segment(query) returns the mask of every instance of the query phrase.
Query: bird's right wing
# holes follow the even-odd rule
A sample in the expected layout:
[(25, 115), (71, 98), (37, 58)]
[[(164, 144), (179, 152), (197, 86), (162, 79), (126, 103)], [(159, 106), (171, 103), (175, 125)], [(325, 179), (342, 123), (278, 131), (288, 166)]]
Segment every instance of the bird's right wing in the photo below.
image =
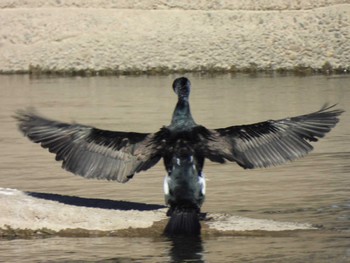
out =
[(254, 124), (237, 126), (232, 126), (224, 128), (209, 130), (211, 139), (207, 141), (204, 151), (207, 157), (213, 161), (222, 162), (225, 160), (234, 161), (244, 168), (253, 168), (273, 166), (285, 163), (300, 158), (310, 152), (313, 148), (309, 142), (313, 142), (323, 137), (337, 124), (339, 115), (344, 111), (333, 109), (335, 105), (328, 107), (324, 106), (321, 110), (313, 113), (294, 117), (277, 120), (271, 120)]
[(88, 178), (115, 180), (123, 183), (129, 180), (136, 173), (149, 168), (156, 164), (160, 158), (152, 142), (154, 135), (155, 134), (111, 131), (103, 130), (88, 126), (77, 124), (71, 124), (59, 122), (47, 119), (29, 111), (18, 111), (15, 117), (18, 122), (18, 126), (21, 132), (31, 140), (36, 143), (40, 143), (43, 148), (47, 148), (52, 153), (56, 154), (56, 161), (63, 161), (62, 166), (65, 169), (75, 174)]

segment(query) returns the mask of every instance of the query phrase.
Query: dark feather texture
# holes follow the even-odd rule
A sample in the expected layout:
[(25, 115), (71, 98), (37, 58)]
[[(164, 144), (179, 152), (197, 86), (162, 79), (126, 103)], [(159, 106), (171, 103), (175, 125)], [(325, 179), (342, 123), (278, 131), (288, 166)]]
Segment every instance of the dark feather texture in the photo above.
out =
[(244, 168), (250, 169), (278, 165), (303, 157), (313, 149), (310, 142), (314, 142), (323, 137), (336, 125), (343, 111), (330, 106), (325, 106), (316, 112), (295, 117), (276, 120), (271, 120), (248, 125), (232, 126), (226, 128), (208, 129), (195, 123), (190, 111), (189, 98), (191, 84), (187, 78), (182, 77), (175, 80), (172, 87), (179, 98), (175, 108), (170, 125), (162, 128), (157, 133), (144, 133), (113, 131), (102, 130), (89, 126), (59, 122), (44, 118), (30, 111), (19, 111), (15, 117), (22, 133), (34, 142), (54, 153), (57, 161), (62, 161), (62, 167), (75, 174), (88, 178), (93, 178), (113, 180), (123, 183), (127, 181), (136, 173), (150, 168), (163, 158), (167, 174), (164, 185), (165, 197), (171, 217), (165, 231), (166, 235), (200, 235), (200, 225), (199, 221), (200, 209), (205, 197), (205, 179), (202, 170), (206, 159), (216, 162), (223, 163), (227, 160), (237, 163)]
[(169, 220), (163, 233), (167, 236), (196, 236), (200, 235), (201, 227), (200, 221), (199, 219), (199, 215), (197, 211), (193, 209), (176, 209), (171, 215)]
[(36, 143), (40, 143), (43, 148), (48, 148), (49, 151), (56, 154), (56, 161), (63, 161), (62, 166), (65, 169), (75, 174), (88, 178), (115, 180), (119, 182), (126, 182), (137, 172), (148, 169), (159, 161), (160, 156), (155, 155), (154, 150), (150, 144), (153, 134), (127, 132), (118, 132), (101, 130), (93, 127), (77, 124), (68, 124), (47, 119), (30, 112), (19, 111), (15, 117), (18, 121), (20, 130), (31, 140)]
[(312, 145), (308, 142), (314, 142), (326, 135), (339, 121), (338, 117), (344, 111), (335, 109), (333, 105), (328, 107), (324, 107), (320, 110), (313, 113), (285, 119), (267, 121), (249, 125), (233, 126), (225, 128), (210, 130), (213, 139), (207, 143), (207, 152), (213, 152), (224, 159), (237, 162), (240, 166), (250, 169), (260, 167), (265, 167), (277, 165), (303, 157), (313, 149)]

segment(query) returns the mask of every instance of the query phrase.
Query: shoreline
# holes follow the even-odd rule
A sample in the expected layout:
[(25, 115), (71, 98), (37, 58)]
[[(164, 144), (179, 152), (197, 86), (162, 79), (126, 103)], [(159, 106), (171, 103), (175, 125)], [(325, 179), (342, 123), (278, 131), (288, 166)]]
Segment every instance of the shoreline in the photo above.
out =
[(230, 69), (214, 68), (208, 68), (202, 67), (198, 69), (191, 70), (183, 69), (174, 70), (169, 68), (162, 67), (158, 68), (142, 69), (126, 69), (122, 70), (109, 68), (96, 70), (88, 68), (86, 69), (78, 69), (58, 70), (41, 68), (40, 66), (29, 66), (28, 70), (16, 70), (12, 71), (8, 70), (0, 70), (0, 75), (23, 75), (46, 76), (110, 76), (129, 75), (133, 76), (146, 75), (160, 75), (183, 74), (253, 74), (284, 75), (308, 76), (311, 75), (334, 75), (350, 74), (350, 67), (333, 67), (330, 63), (326, 62), (321, 68), (314, 68), (302, 65), (298, 65), (291, 69), (281, 68), (274, 69), (268, 68), (261, 68), (254, 64), (250, 65), (250, 67), (239, 68), (234, 66)]
[(3, 25), (0, 29), (0, 74), (7, 74), (106, 75), (127, 74), (131, 75), (148, 74), (166, 74), (190, 72), (226, 73), (245, 72), (250, 73), (265, 72), (315, 74), (348, 73), (350, 69), (350, 0), (315, 1), (309, 0), (287, 2), (280, 0), (265, 2), (253, 0), (247, 2), (235, 1), (221, 1), (213, 3), (205, 0), (196, 6), (185, 1), (173, 2), (158, 0), (128, 1), (124, 0), (113, 3), (105, 0), (89, 1), (80, 4), (75, 1), (52, 1), (34, 0), (29, 2), (22, 0), (14, 2), (6, 0), (0, 4), (0, 18)]
[[(47, 237), (57, 236), (64, 237), (98, 237), (107, 236), (130, 237), (161, 237), (168, 219), (166, 215), (166, 208), (161, 205), (128, 202), (111, 200), (82, 198), (74, 196), (69, 196), (45, 193), (25, 192), (16, 189), (0, 188), (0, 206), (2, 213), (0, 220), (0, 239)], [(215, 214), (210, 213), (207, 221), (202, 221), (202, 236), (238, 236), (284, 235), (296, 231), (313, 231), (319, 228), (307, 223), (283, 222), (266, 219), (256, 219), (224, 214)]]

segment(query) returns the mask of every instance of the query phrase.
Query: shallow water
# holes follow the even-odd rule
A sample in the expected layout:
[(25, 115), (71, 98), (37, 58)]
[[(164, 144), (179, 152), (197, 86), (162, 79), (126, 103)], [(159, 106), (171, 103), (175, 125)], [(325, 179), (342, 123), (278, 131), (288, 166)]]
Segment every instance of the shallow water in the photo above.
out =
[[(232, 164), (221, 165), (207, 162), (205, 168), (207, 179), (207, 198), (202, 211), (236, 215), (255, 218), (315, 224), (320, 228), (314, 231), (294, 231), (277, 235), (267, 232), (257, 236), (204, 237), (200, 240), (175, 240), (144, 238), (62, 238), (58, 237), (46, 239), (0, 241), (0, 260), (5, 262), (58, 261), (159, 262), (191, 259), (196, 262), (350, 262), (350, 166), (349, 115), (346, 111), (337, 127), (323, 139), (314, 144), (315, 150), (304, 159), (279, 167), (249, 171)], [(0, 120), (3, 126), (0, 132), (1, 157), (0, 168), (0, 187), (14, 188), (24, 191), (52, 193), (89, 198), (98, 198), (158, 204), (163, 204), (162, 181), (165, 173), (162, 163), (148, 171), (137, 175), (127, 184), (84, 179), (70, 174), (60, 168), (60, 164), (54, 161), (54, 156), (21, 136), (11, 116), (15, 110), (32, 106), (45, 116), (62, 121), (74, 121), (106, 129), (145, 132), (152, 132), (169, 123), (176, 99), (171, 88), (172, 80), (178, 76), (130, 77), (59, 78), (31, 78), (27, 76), (1, 76)], [(285, 76), (281, 77), (236, 75), (207, 76), (189, 75), (192, 83), (191, 106), (196, 122), (212, 128), (249, 123), (307, 113), (317, 110), (325, 103), (339, 103), (339, 107), (348, 111), (350, 99), (350, 76), (317, 76), (305, 77)]]

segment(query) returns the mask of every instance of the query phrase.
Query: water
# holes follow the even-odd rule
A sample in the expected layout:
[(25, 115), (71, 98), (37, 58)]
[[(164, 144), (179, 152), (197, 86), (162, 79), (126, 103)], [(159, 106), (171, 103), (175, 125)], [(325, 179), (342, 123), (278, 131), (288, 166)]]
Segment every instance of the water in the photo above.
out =
[[(198, 240), (170, 240), (163, 238), (127, 238), (111, 237), (89, 238), (64, 238), (0, 240), (0, 262), (60, 262), (64, 261), (117, 262), (179, 262), (183, 260), (189, 262), (350, 262), (350, 164), (349, 115), (346, 111), (337, 127), (321, 141), (314, 144), (316, 150), (304, 159), (279, 167), (256, 170), (244, 170), (234, 164), (219, 165), (208, 161), (204, 167), (207, 178), (207, 198), (202, 211), (214, 213), (224, 213), (246, 217), (305, 223), (310, 223), (319, 226), (319, 230), (307, 231), (293, 231), (282, 233), (265, 232), (252, 235), (248, 233), (235, 236), (205, 236)], [(137, 175), (127, 184), (84, 179), (65, 172), (49, 153), (27, 140), (17, 131), (15, 122), (11, 117), (15, 110), (33, 106), (44, 116), (63, 121), (74, 121), (106, 129), (145, 132), (152, 132), (169, 123), (176, 99), (171, 88), (172, 80), (178, 76), (130, 77), (59, 78), (31, 78), (27, 76), (0, 76), (0, 119), (2, 126), (0, 133), (1, 156), (0, 167), (0, 186), (27, 191), (126, 201), (163, 204), (162, 181), (165, 174), (162, 162), (148, 171)], [(225, 127), (237, 124), (244, 124), (307, 113), (317, 110), (325, 103), (339, 103), (339, 107), (348, 111), (350, 100), (350, 76), (318, 76), (304, 77), (286, 76), (282, 77), (235, 75), (205, 76), (189, 75), (193, 87), (191, 95), (192, 112), (196, 122), (211, 128)]]

